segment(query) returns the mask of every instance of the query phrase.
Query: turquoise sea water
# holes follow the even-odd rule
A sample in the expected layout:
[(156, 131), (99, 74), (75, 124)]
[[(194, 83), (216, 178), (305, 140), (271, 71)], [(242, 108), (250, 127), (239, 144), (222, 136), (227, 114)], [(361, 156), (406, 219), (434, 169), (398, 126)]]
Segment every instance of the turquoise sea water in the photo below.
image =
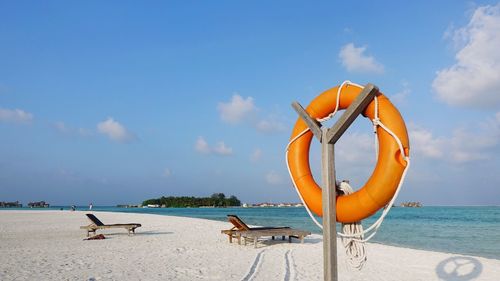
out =
[[(412, 248), (478, 256), (500, 259), (500, 206), (494, 207), (434, 207), (412, 208), (393, 208), (387, 217), (376, 235), (371, 241), (384, 244)], [(222, 221), (226, 221), (226, 214), (235, 214), (241, 217), (247, 224), (269, 226), (276, 226), (285, 225), (309, 230), (315, 233), (321, 233), (320, 229), (312, 222), (304, 208), (163, 208), (132, 208), (98, 207), (94, 206), (93, 210), (98, 211), (127, 212), (191, 217)], [(362, 222), (365, 228), (372, 224), (379, 214)], [(80, 210), (86, 210), (88, 206), (76, 208)], [(53, 210), (62, 208), (56, 206), (49, 208)], [(66, 211), (70, 207), (63, 207)]]

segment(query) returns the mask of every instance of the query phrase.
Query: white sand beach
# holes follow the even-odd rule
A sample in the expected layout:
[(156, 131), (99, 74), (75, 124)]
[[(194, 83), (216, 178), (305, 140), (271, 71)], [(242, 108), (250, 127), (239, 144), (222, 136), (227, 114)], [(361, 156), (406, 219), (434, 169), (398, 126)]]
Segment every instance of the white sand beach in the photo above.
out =
[[(93, 213), (105, 223), (121, 223), (136, 222), (142, 224), (136, 235), (128, 236), (126, 229), (112, 229), (96, 232), (105, 234), (106, 239), (85, 241), (86, 232), (78, 227), (89, 224), (83, 211), (12, 211), (0, 211), (0, 280), (308, 280), (323, 280), (322, 267), (322, 240), (320, 235), (309, 235), (303, 244), (278, 240), (259, 243), (256, 250), (250, 242), (247, 246), (228, 243), (227, 236), (221, 234), (219, 230), (231, 228), (229, 223), (189, 218), (143, 214), (98, 212)], [(496, 280), (500, 280), (500, 260), (394, 247), (377, 244), (367, 244), (369, 262), (361, 272), (349, 270), (344, 262), (345, 256), (343, 249), (339, 248), (339, 280)]]

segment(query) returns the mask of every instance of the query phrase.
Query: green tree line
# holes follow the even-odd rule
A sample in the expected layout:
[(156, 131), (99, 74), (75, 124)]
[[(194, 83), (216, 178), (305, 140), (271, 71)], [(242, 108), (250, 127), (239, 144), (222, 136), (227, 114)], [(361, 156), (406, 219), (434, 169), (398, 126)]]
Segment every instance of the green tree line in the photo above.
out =
[(150, 205), (158, 205), (168, 207), (196, 207), (207, 206), (220, 207), (241, 206), (241, 201), (235, 196), (231, 196), (227, 199), (224, 193), (215, 193), (208, 197), (191, 197), (185, 196), (177, 197), (171, 196), (167, 197), (163, 196), (160, 198), (154, 199), (150, 199), (143, 201), (142, 206)]

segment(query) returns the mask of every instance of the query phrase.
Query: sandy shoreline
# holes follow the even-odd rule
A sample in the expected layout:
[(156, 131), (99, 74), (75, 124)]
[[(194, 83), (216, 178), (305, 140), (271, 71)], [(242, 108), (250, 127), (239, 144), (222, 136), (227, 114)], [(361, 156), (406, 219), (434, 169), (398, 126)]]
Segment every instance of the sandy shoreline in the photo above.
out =
[[(102, 212), (94, 212), (104, 223), (118, 223), (137, 222), (143, 225), (134, 236), (128, 236), (125, 229), (113, 229), (97, 232), (107, 235), (105, 240), (84, 241), (85, 231), (78, 228), (88, 223), (84, 212), (54, 211), (10, 211), (0, 211), (0, 280), (196, 280), (322, 280), (322, 250), (321, 235), (312, 235), (307, 237), (304, 244), (278, 241), (265, 241), (255, 250), (252, 245), (246, 246), (228, 243), (227, 236), (220, 234), (220, 230), (230, 228), (229, 223), (190, 218), (143, 214)], [(367, 244), (369, 262), (361, 272), (349, 270), (344, 262), (345, 256), (341, 247), (339, 250), (339, 280), (500, 280), (500, 260), (394, 247), (376, 244)]]

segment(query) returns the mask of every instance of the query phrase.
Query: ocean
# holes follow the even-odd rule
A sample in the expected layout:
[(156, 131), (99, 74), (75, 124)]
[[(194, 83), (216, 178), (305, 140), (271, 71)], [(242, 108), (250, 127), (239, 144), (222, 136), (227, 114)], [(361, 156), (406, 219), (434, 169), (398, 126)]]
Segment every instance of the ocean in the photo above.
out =
[[(419, 208), (411, 208), (393, 207), (371, 242), (410, 248), (486, 257), (487, 258), (500, 259), (500, 206), (456, 207), (438, 207), (431, 206)], [(301, 207), (241, 208), (123, 208), (94, 206), (92, 210), (101, 211), (143, 213), (200, 218), (221, 221), (227, 221), (226, 214), (236, 214), (248, 224), (252, 225), (273, 226), (290, 226), (295, 228), (306, 229), (314, 233), (320, 234), (321, 230), (310, 219), (305, 209)], [(372, 224), (380, 214), (380, 212), (373, 217), (363, 221), (363, 226), (366, 228)], [(48, 208), (52, 210), (61, 208), (68, 210), (68, 206), (61, 207), (56, 206)], [(76, 210), (87, 210), (89, 206), (79, 206)], [(340, 230), (340, 225), (336, 228)]]

